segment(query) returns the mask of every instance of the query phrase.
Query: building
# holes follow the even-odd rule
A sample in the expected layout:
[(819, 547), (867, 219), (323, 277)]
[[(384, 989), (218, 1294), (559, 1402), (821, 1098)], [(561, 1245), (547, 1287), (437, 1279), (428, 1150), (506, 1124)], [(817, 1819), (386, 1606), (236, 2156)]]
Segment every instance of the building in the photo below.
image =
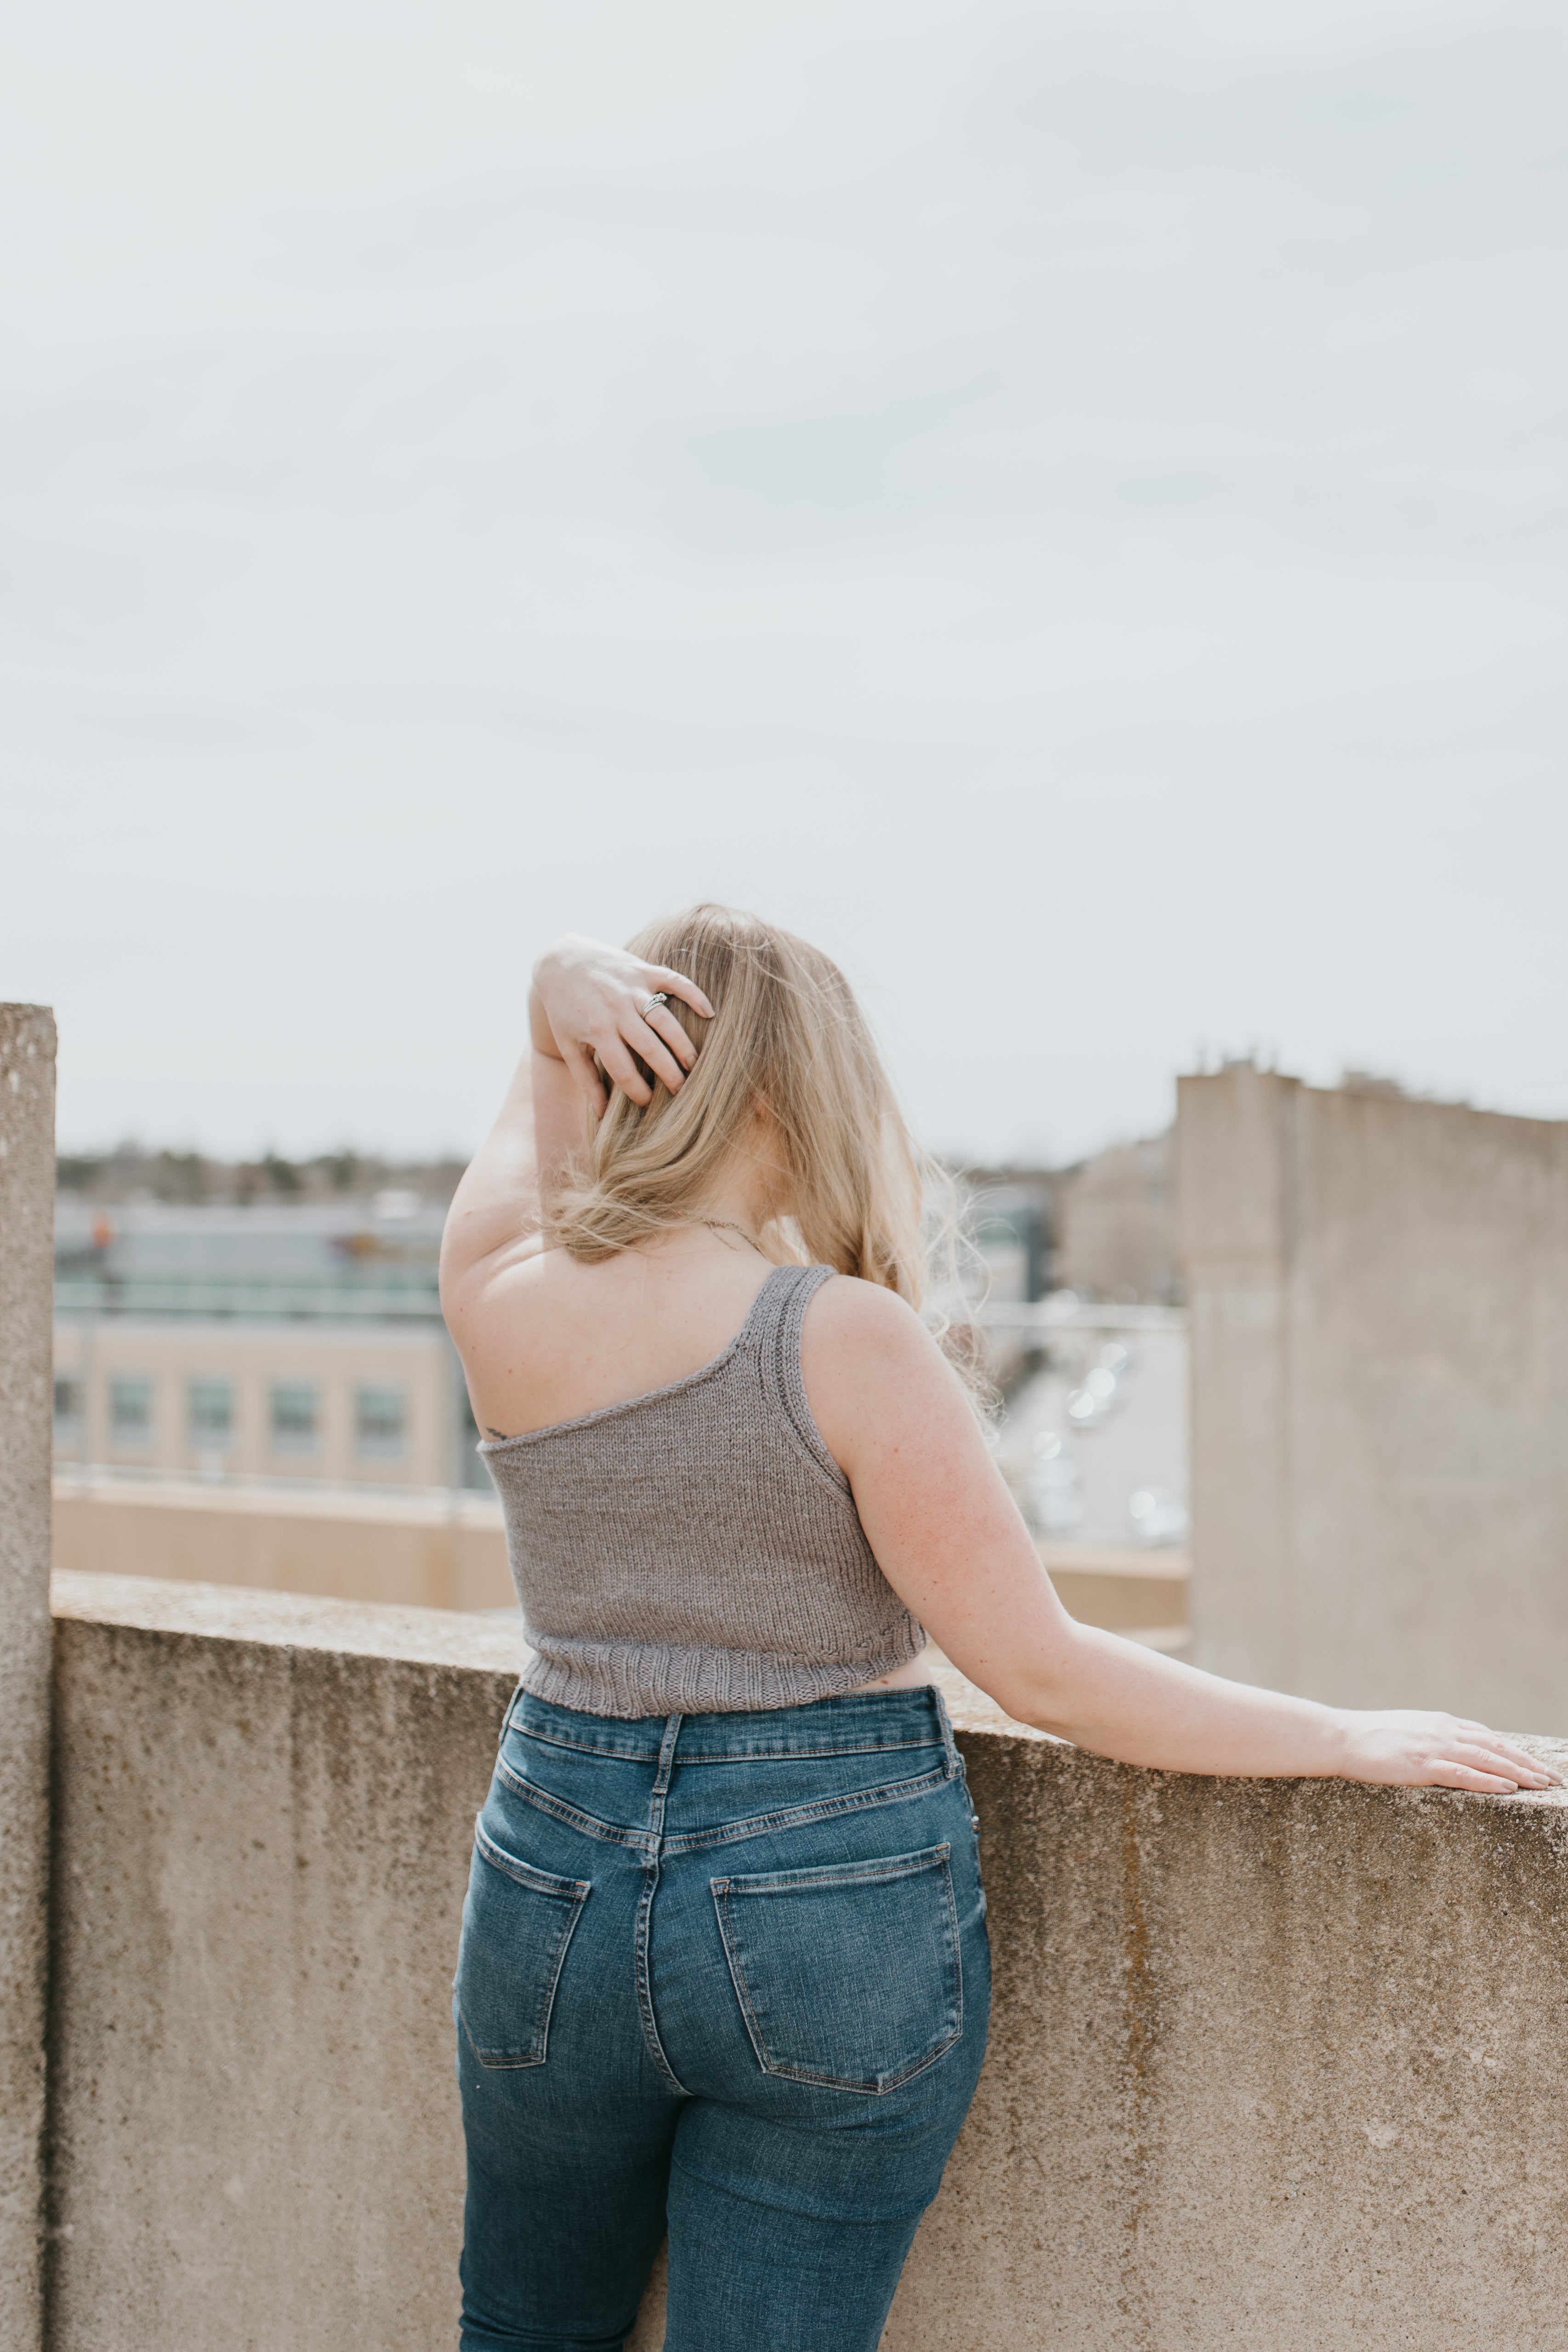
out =
[(445, 1210), (395, 1191), (365, 1202), (205, 1207), (143, 1202), (109, 1210), (65, 1197), (57, 1217), (55, 1411), (57, 1462), (131, 1476), (151, 1473), (213, 1480), (264, 1477), (398, 1487), (487, 1486), (460, 1369), (440, 1318), (436, 1270)]

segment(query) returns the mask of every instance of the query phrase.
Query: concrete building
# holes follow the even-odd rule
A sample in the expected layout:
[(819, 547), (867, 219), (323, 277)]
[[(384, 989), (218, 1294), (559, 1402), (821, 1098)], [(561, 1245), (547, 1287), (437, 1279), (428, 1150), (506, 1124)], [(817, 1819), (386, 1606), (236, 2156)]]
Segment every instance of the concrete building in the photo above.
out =
[(1106, 1149), (1061, 1175), (1056, 1196), (1058, 1226), (1053, 1277), (1057, 1285), (1092, 1297), (1130, 1302), (1173, 1304), (1180, 1297), (1172, 1193), (1172, 1139), (1168, 1134)]
[(1182, 1081), (1176, 1138), (1181, 1250), (1190, 1304), (1194, 1402), (1193, 1620), (1198, 1663), (1344, 1705), (1436, 1706), (1503, 1725), (1563, 1721), (1568, 1685), (1568, 1126), (1403, 1097), (1385, 1085), (1319, 1089), (1244, 1065)]
[(107, 1208), (68, 1196), (59, 1202), (56, 1249), (55, 1426), (58, 1461), (134, 1475), (274, 1478), (398, 1487), (488, 1486), (459, 1368), (440, 1318), (436, 1273), (445, 1208), (398, 1192), (364, 1201), (184, 1208), (149, 1201)]

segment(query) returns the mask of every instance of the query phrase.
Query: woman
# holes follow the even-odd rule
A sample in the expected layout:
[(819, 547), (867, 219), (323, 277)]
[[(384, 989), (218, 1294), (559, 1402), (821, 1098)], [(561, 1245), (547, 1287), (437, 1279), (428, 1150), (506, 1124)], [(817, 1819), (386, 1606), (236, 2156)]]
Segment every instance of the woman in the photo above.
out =
[(989, 1454), (968, 1394), (921, 1319), (923, 1172), (851, 992), (826, 956), (755, 919), (708, 905), (649, 927), (626, 951), (567, 939), (535, 968), (530, 1055), (454, 1202), (443, 1250), (442, 1295), (500, 1495), (533, 1662), (511, 1706), (478, 1835), (455, 1990), (468, 2180), (464, 2272), (464, 2352), (607, 2352), (622, 2344), (665, 2231), (670, 2242), (668, 2352), (872, 2352), (902, 2264), (969, 2105), (985, 2043), (990, 1976), (973, 1821), (945, 1711), (921, 1660), (927, 1636), (1014, 1717), (1128, 1763), (1207, 1774), (1319, 1776), (1507, 1792), (1554, 1778), (1505, 1738), (1448, 1716), (1344, 1711), (1219, 1680), (1067, 1617)]

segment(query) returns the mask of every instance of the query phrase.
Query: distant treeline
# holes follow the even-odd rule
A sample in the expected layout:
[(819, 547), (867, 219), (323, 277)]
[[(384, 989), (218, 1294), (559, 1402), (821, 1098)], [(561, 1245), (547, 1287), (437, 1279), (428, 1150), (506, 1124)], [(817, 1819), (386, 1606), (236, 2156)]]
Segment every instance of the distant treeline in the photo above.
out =
[(58, 1190), (108, 1204), (144, 1198), (182, 1204), (327, 1200), (396, 1188), (416, 1192), (430, 1202), (450, 1199), (465, 1163), (456, 1158), (427, 1161), (396, 1160), (344, 1150), (294, 1161), (269, 1151), (257, 1159), (229, 1161), (193, 1151), (155, 1150), (130, 1141), (102, 1153), (62, 1154), (56, 1160)]

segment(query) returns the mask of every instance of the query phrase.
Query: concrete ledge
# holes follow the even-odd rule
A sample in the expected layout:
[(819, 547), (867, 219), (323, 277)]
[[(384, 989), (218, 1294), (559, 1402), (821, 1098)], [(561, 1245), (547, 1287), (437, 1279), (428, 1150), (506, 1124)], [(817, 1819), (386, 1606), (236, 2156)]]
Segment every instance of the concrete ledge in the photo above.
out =
[(476, 1611), (516, 1606), (499, 1501), (478, 1494), (397, 1495), (329, 1487), (269, 1487), (258, 1481), (205, 1484), (192, 1480), (99, 1481), (57, 1476), (54, 1508), (54, 1562), (57, 1570), (195, 1580), (386, 1604)]
[[(405, 1495), (342, 1486), (244, 1480), (208, 1483), (176, 1477), (133, 1479), (64, 1471), (55, 1479), (54, 1562), (59, 1570), (209, 1582), (384, 1604), (478, 1611), (515, 1607), (500, 1502), (493, 1495), (422, 1491)], [(1050, 1542), (1038, 1548), (1066, 1607), (1079, 1621), (1119, 1632), (1174, 1631), (1186, 1625), (1189, 1562), (1181, 1551)]]
[[(1568, 2293), (1567, 1801), (1562, 1793), (1500, 1801), (1315, 1783), (1222, 1783), (1124, 1770), (1013, 1726), (946, 1671), (982, 1826), (998, 1989), (992, 2048), (973, 2114), (913, 2253), (887, 2331), (889, 2352), (1297, 2352), (1403, 2347), (1409, 2352), (1560, 2352)], [(469, 1843), (519, 1648), (503, 1622), (80, 1575), (58, 1580), (51, 2108), (55, 2223), (50, 2341), (56, 2352), (168, 2352), (170, 2346), (253, 2346), (259, 2352), (425, 2352), (453, 2340), (461, 2164), (447, 2000)], [(636, 2343), (660, 2341), (651, 2302)]]

